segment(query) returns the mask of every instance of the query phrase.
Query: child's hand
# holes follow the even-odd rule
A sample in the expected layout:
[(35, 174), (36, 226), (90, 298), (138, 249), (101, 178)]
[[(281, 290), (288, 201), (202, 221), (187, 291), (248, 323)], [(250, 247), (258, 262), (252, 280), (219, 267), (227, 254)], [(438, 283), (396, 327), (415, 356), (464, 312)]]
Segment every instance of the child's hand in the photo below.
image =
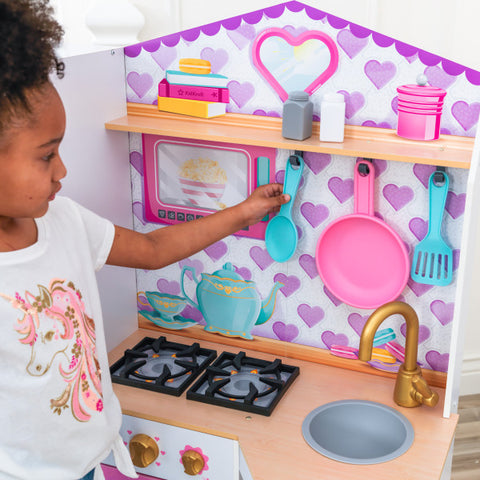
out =
[(268, 213), (277, 213), (282, 205), (289, 202), (291, 197), (287, 194), (283, 194), (283, 184), (274, 183), (272, 184), (263, 185), (255, 189), (249, 197), (238, 206), (243, 209), (243, 214), (245, 219), (246, 225), (251, 225), (255, 224), (264, 218)]
[(225, 237), (262, 220), (267, 214), (279, 212), (281, 206), (291, 200), (290, 196), (283, 193), (283, 185), (274, 183), (258, 187), (248, 198), (239, 204), (189, 222), (183, 222), (153, 231), (145, 234), (116, 226), (114, 242), (107, 261), (108, 264), (145, 269), (158, 269), (188, 257)]

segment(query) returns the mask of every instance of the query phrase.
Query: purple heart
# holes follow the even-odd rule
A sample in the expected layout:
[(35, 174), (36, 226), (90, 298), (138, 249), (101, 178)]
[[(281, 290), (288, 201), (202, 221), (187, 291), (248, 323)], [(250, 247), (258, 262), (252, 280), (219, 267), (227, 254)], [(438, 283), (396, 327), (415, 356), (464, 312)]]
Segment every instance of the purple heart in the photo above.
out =
[(366, 322), (369, 317), (369, 315), (367, 315), (363, 316), (357, 313), (353, 313), (349, 315), (347, 320), (349, 324), (356, 333), (357, 333), (360, 337), (363, 330), (364, 326)]
[(346, 335), (342, 334), (335, 334), (334, 332), (330, 331), (326, 331), (322, 333), (321, 338), (323, 342), (326, 346), (329, 350), (330, 349), (332, 345), (344, 345), (344, 346), (348, 345), (348, 338)]
[(426, 189), (429, 185), (429, 179), (431, 175), (436, 169), (436, 167), (429, 165), (419, 164), (415, 164), (413, 167), (413, 173)]
[(271, 117), (276, 117), (280, 118), (282, 115), (279, 113), (275, 111), (271, 111), (265, 112), (267, 111), (260, 109), (258, 109), (253, 112), (254, 115), (266, 116)]
[(176, 49), (171, 47), (160, 46), (159, 49), (151, 53), (151, 55), (155, 62), (165, 71), (171, 64), (176, 58), (177, 54)]
[(391, 107), (394, 113), (397, 114), (398, 114), (398, 96), (396, 96), (392, 99), (391, 103)]
[(286, 25), (284, 28), (286, 31), (290, 33), (293, 37), (297, 37), (298, 36), (308, 30), (307, 29), (307, 28), (302, 26), (300, 27), (295, 27), (291, 25)]
[(433, 370), (443, 372), (448, 372), (449, 353), (441, 354), (437, 351), (433, 350), (426, 353), (425, 357), (427, 362)]
[(456, 195), (454, 192), (448, 191), (447, 196), (445, 208), (452, 218), (455, 219), (459, 217), (464, 213), (465, 207), (466, 195), (465, 193)]
[(179, 295), (181, 290), (180, 291), (180, 286), (178, 282), (176, 281), (170, 281), (161, 278), (157, 282), (157, 288), (159, 292), (166, 293), (173, 295)]
[(154, 309), (150, 304), (147, 299), (145, 295), (140, 294), (138, 295), (137, 296), (137, 309), (140, 310), (154, 311)]
[(331, 162), (331, 155), (329, 154), (321, 153), (305, 152), (304, 159), (305, 163), (314, 174), (316, 175), (325, 169)]
[(415, 54), (408, 56), (405, 57), (408, 63), (410, 63), (410, 64), (414, 62), (418, 57), (418, 53), (415, 53)]
[(425, 69), (424, 73), (428, 80), (428, 82), (431, 86), (441, 88), (446, 90), (455, 82), (457, 77), (447, 74), (443, 69), (436, 65), (434, 66), (430, 66)]
[(205, 253), (213, 260), (216, 261), (220, 259), (227, 253), (228, 249), (226, 243), (222, 241), (218, 241), (204, 249)]
[(182, 317), (185, 318), (194, 320), (198, 323), (202, 324), (206, 324), (201, 313), (199, 310), (192, 306), (187, 304), (183, 310), (182, 313)]
[(127, 75), (127, 82), (128, 84), (139, 98), (141, 98), (149, 91), (153, 84), (153, 79), (150, 74), (147, 73), (139, 74), (133, 71)]
[(409, 229), (420, 242), (426, 235), (428, 230), (428, 222), (419, 217), (415, 217), (409, 221)]
[(416, 282), (410, 278), (409, 279), (407, 283), (410, 288), (418, 298), (433, 288), (433, 285), (422, 284)]
[(479, 117), (480, 109), (480, 103), (476, 102), (469, 104), (463, 101), (458, 101), (453, 104), (451, 110), (453, 116), (458, 122), (466, 132), (475, 125), (476, 125)]
[(299, 332), (297, 327), (292, 324), (286, 324), (280, 321), (278, 321), (273, 324), (273, 331), (280, 340), (290, 342), (294, 340), (298, 335)]
[(212, 73), (217, 73), (227, 64), (229, 57), (227, 51), (223, 49), (219, 49), (215, 50), (209, 47), (202, 49), (202, 50), (200, 55), (201, 59), (209, 61), (211, 65), (211, 69)]
[(231, 98), (237, 105), (240, 108), (247, 104), (250, 99), (253, 98), (255, 91), (255, 87), (251, 83), (247, 82), (241, 83), (235, 80), (228, 82), (228, 87), (230, 94)]
[(460, 253), (460, 249), (454, 249), (452, 253), (453, 253), (453, 270), (456, 271), (459, 265)]
[(406, 186), (398, 186), (394, 184), (387, 184), (383, 190), (383, 195), (393, 208), (397, 211), (401, 209), (406, 205), (412, 200), (414, 196), (414, 192), (410, 187)]
[[(203, 263), (199, 260), (193, 260), (189, 258), (186, 259), (182, 260), (179, 262), (179, 266), (182, 270), (184, 266), (188, 266), (192, 268), (195, 272), (198, 277), (202, 271), (203, 273), (204, 267)], [(185, 273), (187, 277), (191, 280), (193, 280), (193, 276), (191, 272), (192, 271), (187, 270)]]
[(454, 303), (446, 303), (441, 300), (434, 300), (430, 305), (430, 309), (431, 311), (441, 324), (443, 327), (449, 323), (453, 320), (454, 307)]
[(387, 166), (387, 162), (386, 160), (374, 159), (373, 162), (375, 169), (375, 178), (376, 178), (382, 173), (386, 170)]
[(252, 276), (251, 272), (248, 268), (244, 267), (238, 268), (239, 267), (235, 267), (235, 272), (239, 275), (245, 280), (251, 280)]
[[(428, 327), (424, 325), (420, 325), (419, 327), (418, 342), (420, 344), (427, 340), (431, 336), (431, 332), (429, 328)], [(406, 323), (403, 323), (400, 328), (400, 331), (403, 336), (406, 337)]]
[(300, 280), (295, 276), (288, 276), (282, 273), (274, 275), (274, 282), (281, 282), (284, 286), (279, 290), (284, 294), (285, 298), (291, 295), (300, 288)]
[(397, 69), (394, 63), (390, 61), (386, 61), (381, 63), (376, 60), (369, 60), (365, 65), (364, 69), (366, 76), (370, 79), (377, 89), (381, 89), (386, 85), (393, 79), (396, 74)]
[(318, 271), (317, 271), (315, 258), (308, 254), (302, 254), (299, 258), (299, 263), (300, 265), (310, 278), (312, 279), (318, 276)]
[(226, 32), (228, 36), (236, 46), (240, 51), (251, 42), (250, 41), (255, 37), (256, 32), (254, 27), (248, 24), (241, 24), (237, 29)]
[(337, 199), (342, 204), (348, 200), (353, 196), (354, 190), (354, 183), (353, 179), (346, 179), (344, 180), (338, 177), (333, 177), (329, 179), (328, 184), (329, 189)]
[(323, 289), (325, 294), (336, 307), (337, 307), (343, 303), (341, 300), (340, 300), (335, 296), (325, 287)]
[(144, 214), (143, 205), (141, 202), (134, 202), (132, 206), (132, 209), (133, 213), (138, 220), (144, 225), (147, 223), (144, 218)]
[(250, 256), (262, 271), (269, 267), (273, 263), (273, 259), (269, 255), (267, 250), (262, 248), (258, 246), (253, 246), (249, 252)]
[(368, 120), (364, 122), (363, 121), (362, 126), (373, 127), (379, 128), (392, 129), (392, 125), (387, 122), (382, 122), (378, 123), (372, 120)]
[(312, 307), (306, 304), (300, 304), (297, 309), (297, 312), (299, 315), (309, 328), (311, 328), (324, 319), (325, 314), (324, 310), (320, 307), (316, 306)]
[(315, 205), (309, 202), (306, 202), (301, 205), (300, 210), (303, 216), (314, 229), (329, 217), (329, 210), (324, 204)]
[(365, 99), (364, 95), (360, 92), (355, 91), (350, 94), (350, 93), (344, 90), (341, 90), (337, 93), (341, 93), (344, 96), (346, 105), (346, 111), (345, 115), (347, 119), (351, 119), (365, 104)]
[(352, 59), (357, 55), (367, 46), (368, 42), (368, 37), (361, 38), (357, 37), (348, 29), (344, 29), (339, 32), (337, 36), (337, 41), (340, 46), (351, 59)]
[(140, 152), (136, 151), (132, 151), (130, 154), (130, 164), (143, 176), (144, 173), (143, 168), (143, 156)]

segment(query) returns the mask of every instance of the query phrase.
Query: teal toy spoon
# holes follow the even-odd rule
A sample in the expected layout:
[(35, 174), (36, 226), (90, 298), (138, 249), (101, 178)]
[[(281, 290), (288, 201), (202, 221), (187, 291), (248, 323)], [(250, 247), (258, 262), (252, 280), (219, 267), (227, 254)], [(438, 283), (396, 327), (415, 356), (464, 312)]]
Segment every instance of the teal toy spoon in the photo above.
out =
[(282, 206), (278, 214), (270, 220), (267, 226), (265, 236), (265, 241), (267, 250), (272, 259), (278, 262), (284, 262), (290, 259), (296, 250), (298, 239), (297, 227), (293, 221), (291, 214), (293, 205), (304, 168), (304, 161), (301, 155), (297, 154), (290, 156), (286, 166), (283, 193), (290, 195), (290, 201)]

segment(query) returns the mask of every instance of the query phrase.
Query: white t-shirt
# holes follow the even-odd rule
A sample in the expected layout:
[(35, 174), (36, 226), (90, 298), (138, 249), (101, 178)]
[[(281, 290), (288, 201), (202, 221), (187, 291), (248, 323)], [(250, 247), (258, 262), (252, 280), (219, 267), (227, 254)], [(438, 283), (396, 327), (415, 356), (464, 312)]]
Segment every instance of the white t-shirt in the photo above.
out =
[(72, 480), (79, 479), (103, 460), (113, 450), (124, 448), (118, 433), (121, 422), (121, 409), (111, 385), (100, 302), (95, 272), (103, 266), (111, 249), (114, 236), (114, 225), (66, 198), (58, 197), (52, 202), (45, 216), (37, 220), (38, 238), (35, 244), (17, 251), (0, 253), (0, 458), (0, 479)]

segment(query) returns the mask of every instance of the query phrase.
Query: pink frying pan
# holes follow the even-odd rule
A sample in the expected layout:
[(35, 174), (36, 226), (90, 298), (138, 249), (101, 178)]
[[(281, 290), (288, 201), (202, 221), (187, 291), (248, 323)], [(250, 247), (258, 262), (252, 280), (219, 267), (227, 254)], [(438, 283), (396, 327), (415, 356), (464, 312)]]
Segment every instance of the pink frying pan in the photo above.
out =
[(354, 214), (341, 217), (332, 223), (322, 232), (316, 247), (316, 263), (319, 274), (328, 290), (344, 303), (358, 308), (373, 309), (397, 298), (403, 290), (408, 280), (410, 268), (408, 252), (404, 243), (393, 229), (380, 219), (374, 215), (374, 182), (375, 172), (373, 164), (367, 161), (358, 161), (355, 166), (354, 181)]

